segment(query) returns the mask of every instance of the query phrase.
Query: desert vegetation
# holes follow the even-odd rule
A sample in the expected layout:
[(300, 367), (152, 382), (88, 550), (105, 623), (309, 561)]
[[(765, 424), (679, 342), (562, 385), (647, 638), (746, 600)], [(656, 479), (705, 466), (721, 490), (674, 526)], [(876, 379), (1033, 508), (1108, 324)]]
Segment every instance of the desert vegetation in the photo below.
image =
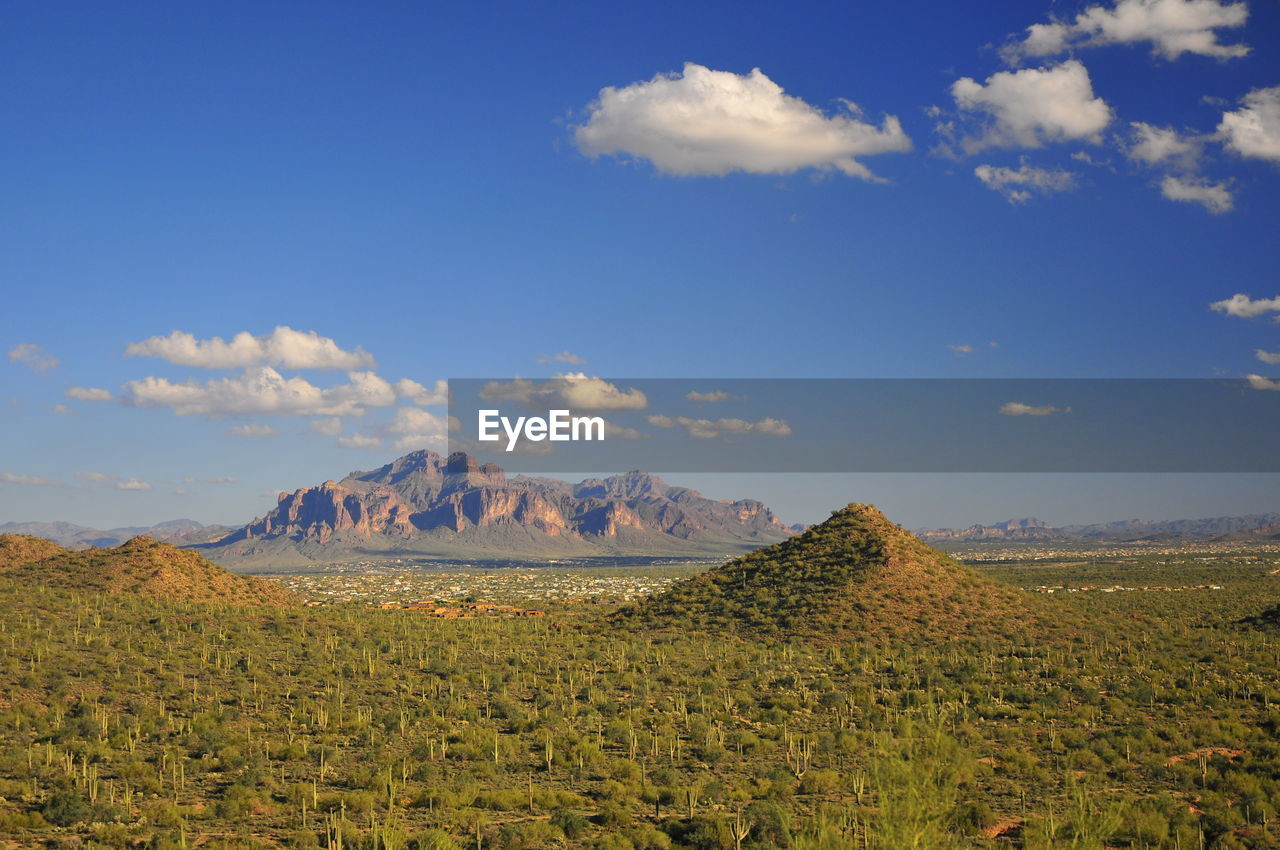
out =
[[(320, 608), (240, 607), (91, 592), (0, 580), (0, 840), (13, 847), (414, 848), (962, 848), (1265, 848), (1280, 843), (1280, 634), (1259, 615), (1280, 597), (1274, 563), (1204, 565), (1136, 560), (1071, 567), (999, 564), (977, 579), (1024, 596), (1040, 616), (1089, 626), (1030, 632), (1011, 609), (998, 605), (973, 614), (991, 621), (982, 633), (946, 633), (947, 624), (886, 632), (875, 640), (798, 640), (776, 631), (727, 633), (691, 620), (685, 629), (648, 629), (591, 618), (432, 620), (407, 611), (346, 604)], [(1220, 585), (1214, 593), (1034, 594), (1014, 589), (1044, 582), (1126, 581), (1137, 573), (1147, 582)]]

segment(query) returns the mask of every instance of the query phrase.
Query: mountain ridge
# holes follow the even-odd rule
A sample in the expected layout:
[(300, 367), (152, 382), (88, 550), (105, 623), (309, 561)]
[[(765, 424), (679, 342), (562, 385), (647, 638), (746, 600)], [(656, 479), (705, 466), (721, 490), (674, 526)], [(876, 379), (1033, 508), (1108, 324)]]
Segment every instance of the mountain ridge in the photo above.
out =
[(402, 556), (536, 558), (647, 555), (688, 555), (727, 554), (782, 540), (794, 532), (756, 500), (717, 501), (639, 470), (575, 483), (555, 479), (508, 475), (500, 468), (458, 452), (446, 458), (426, 450), (409, 453), (375, 469), (354, 471), (341, 480), (279, 494), (275, 508), (220, 540), (198, 546), (211, 558), (226, 564), (290, 566), (355, 557)]
[(1012, 542), (1137, 542), (1147, 540), (1192, 540), (1209, 541), (1248, 540), (1249, 536), (1269, 528), (1280, 531), (1280, 513), (1258, 513), (1246, 515), (1172, 520), (1150, 520), (1132, 519), (1097, 523), (1054, 526), (1035, 518), (1013, 519), (988, 525), (976, 524), (963, 529), (947, 528), (918, 529), (915, 534), (929, 543)]

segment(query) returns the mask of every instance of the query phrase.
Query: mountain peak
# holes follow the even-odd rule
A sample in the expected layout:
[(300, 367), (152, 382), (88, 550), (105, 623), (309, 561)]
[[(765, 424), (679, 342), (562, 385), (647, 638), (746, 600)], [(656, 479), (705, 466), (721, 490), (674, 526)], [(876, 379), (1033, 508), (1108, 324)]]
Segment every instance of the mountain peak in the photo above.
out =
[(763, 505), (754, 501), (718, 502), (687, 489), (669, 486), (658, 477), (638, 470), (575, 484), (553, 478), (508, 477), (500, 467), (459, 452), (445, 458), (426, 450), (408, 454), (371, 471), (354, 471), (341, 480), (285, 494), (266, 515), (202, 549), (225, 562), (302, 563), (380, 553), (518, 557), (723, 554), (782, 539), (792, 533)]

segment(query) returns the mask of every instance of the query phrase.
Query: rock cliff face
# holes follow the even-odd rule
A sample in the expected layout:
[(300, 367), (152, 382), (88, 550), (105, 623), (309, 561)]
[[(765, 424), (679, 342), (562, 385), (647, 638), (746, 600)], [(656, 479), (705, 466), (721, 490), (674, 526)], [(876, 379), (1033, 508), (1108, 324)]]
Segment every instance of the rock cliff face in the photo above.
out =
[(711, 500), (688, 488), (672, 487), (656, 477), (639, 471), (574, 484), (560, 480), (519, 476), (509, 479), (497, 465), (481, 464), (461, 452), (446, 458), (429, 451), (417, 451), (372, 471), (355, 471), (340, 481), (281, 494), (275, 509), (222, 540), (204, 547), (210, 556), (229, 563), (244, 560), (289, 564), (299, 560), (336, 560), (353, 553), (459, 554), (487, 552), (490, 556), (626, 554), (697, 554), (708, 551), (726, 552), (782, 540), (791, 533), (762, 503), (750, 500), (727, 502)]

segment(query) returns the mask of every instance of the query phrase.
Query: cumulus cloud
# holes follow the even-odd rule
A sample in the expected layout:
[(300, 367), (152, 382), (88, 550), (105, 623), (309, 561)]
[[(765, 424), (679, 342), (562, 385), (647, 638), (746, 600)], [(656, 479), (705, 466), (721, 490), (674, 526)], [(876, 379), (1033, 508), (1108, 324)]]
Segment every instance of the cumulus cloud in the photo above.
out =
[(1227, 148), (1243, 156), (1280, 162), (1280, 86), (1250, 91), (1243, 99), (1244, 106), (1238, 110), (1225, 113), (1217, 129)]
[(53, 487), (58, 488), (67, 486), (63, 482), (38, 476), (12, 473), (7, 472), (0, 472), (0, 482), (24, 486), (30, 486)]
[(98, 484), (118, 480), (117, 476), (97, 472), (87, 471), (75, 472), (76, 477), (87, 482)]
[(116, 490), (123, 491), (146, 491), (152, 489), (152, 484), (133, 477), (117, 481), (114, 486)]
[(582, 365), (586, 363), (585, 359), (567, 350), (554, 354), (543, 354), (536, 358), (536, 362), (543, 363), (561, 362), (573, 365)]
[(682, 417), (672, 417), (660, 414), (654, 414), (647, 417), (649, 423), (662, 428), (684, 427), (690, 436), (697, 438), (713, 438), (721, 436), (755, 434), (777, 436), (788, 436), (793, 432), (786, 420), (768, 418), (752, 421), (735, 418), (724, 418), (713, 420)]
[(719, 403), (727, 401), (739, 401), (743, 398), (723, 391), (715, 390), (706, 392), (691, 391), (684, 396), (688, 400), (700, 403)]
[(448, 436), (448, 422), (445, 418), (417, 408), (409, 407), (400, 407), (386, 428), (387, 432), (397, 436), (395, 447), (400, 450), (429, 449), (439, 449), (446, 444)]
[(841, 113), (830, 116), (799, 98), (789, 95), (758, 68), (745, 75), (711, 69), (687, 62), (682, 73), (659, 74), (649, 81), (602, 89), (586, 124), (575, 128), (575, 143), (586, 156), (626, 154), (651, 161), (660, 172), (683, 176), (722, 175), (736, 171), (760, 174), (784, 174), (807, 168), (835, 169), (855, 178), (876, 179), (858, 157), (910, 150), (912, 145), (896, 116), (886, 115), (879, 126), (864, 121), (858, 106), (845, 100)]
[(342, 432), (344, 426), (341, 419), (337, 417), (327, 417), (329, 418), (316, 419), (311, 421), (311, 428), (316, 433), (325, 436), (336, 436)]
[(1171, 166), (1185, 170), (1195, 170), (1203, 147), (1196, 138), (1181, 135), (1173, 128), (1164, 128), (1141, 122), (1132, 122), (1130, 126), (1132, 131), (1131, 144), (1124, 150), (1129, 158), (1147, 165)]
[(73, 412), (70, 408), (62, 404), (54, 404), (52, 410), (55, 414), (64, 415), (69, 415)]
[(372, 372), (348, 372), (348, 382), (325, 390), (300, 377), (286, 378), (270, 366), (248, 367), (240, 376), (204, 381), (173, 382), (164, 378), (150, 377), (126, 383), (124, 400), (129, 404), (144, 407), (168, 406), (176, 415), (201, 415), (212, 417), (233, 414), (285, 414), (331, 416), (359, 416), (368, 408), (389, 407), (395, 403), (397, 395), (390, 384)]
[(948, 344), (947, 348), (958, 354), (970, 354), (975, 350), (973, 345), (969, 344)]
[(530, 406), (550, 409), (561, 407), (576, 410), (642, 410), (649, 404), (646, 395), (635, 387), (624, 390), (598, 377), (588, 377), (584, 372), (563, 374), (542, 382), (537, 382), (519, 378), (509, 382), (488, 382), (480, 393), (480, 397), (490, 401), (514, 401)]
[(963, 140), (963, 146), (969, 154), (991, 146), (1036, 148), (1048, 142), (1082, 140), (1098, 143), (1112, 116), (1111, 109), (1102, 98), (1095, 96), (1087, 69), (1079, 61), (1070, 60), (1053, 67), (1003, 71), (992, 75), (982, 84), (969, 77), (960, 78), (951, 87), (952, 95), (959, 109), (987, 115), (986, 127), (980, 135)]
[(1269, 379), (1259, 375), (1253, 374), (1247, 375), (1247, 380), (1251, 387), (1258, 390), (1280, 391), (1280, 381)]
[(277, 433), (275, 429), (268, 425), (256, 423), (249, 423), (241, 425), (236, 425), (228, 428), (228, 434), (236, 436), (255, 437), (261, 437), (273, 435)]
[(448, 384), (444, 379), (437, 380), (434, 386), (429, 388), (418, 382), (410, 379), (401, 379), (394, 384), (396, 395), (417, 405), (422, 406), (444, 405), (448, 403)]
[(1111, 9), (1098, 4), (1086, 8), (1071, 21), (1054, 21), (1029, 26), (1024, 40), (1005, 47), (1002, 54), (1007, 61), (1015, 63), (1026, 57), (1041, 57), (1058, 55), (1073, 49), (1120, 44), (1150, 43), (1155, 54), (1174, 61), (1185, 53), (1224, 59), (1242, 57), (1251, 49), (1244, 44), (1221, 44), (1216, 30), (1242, 27), (1249, 16), (1245, 2), (1225, 3), (1214, 0), (1119, 0)]
[(1011, 204), (1020, 204), (1030, 200), (1034, 193), (1045, 195), (1069, 190), (1075, 186), (1076, 174), (1062, 170), (1050, 170), (1033, 167), (1024, 163), (1017, 169), (987, 165), (976, 166), (974, 173), (987, 187), (1002, 194)]
[(1064, 409), (1052, 406), (1034, 406), (1019, 402), (1007, 402), (1000, 407), (999, 411), (1002, 415), (1011, 416), (1048, 416), (1058, 413), (1072, 411), (1069, 407)]
[(1233, 197), (1225, 182), (1215, 182), (1201, 178), (1166, 175), (1161, 182), (1161, 190), (1164, 197), (1170, 200), (1197, 203), (1213, 214), (1222, 214), (1232, 210), (1234, 202)]
[(85, 387), (73, 386), (66, 391), (67, 397), (85, 401), (101, 402), (110, 401), (112, 397), (111, 393), (105, 389), (93, 387)]
[(189, 333), (176, 330), (165, 336), (155, 336), (126, 346), (126, 355), (157, 357), (178, 365), (208, 368), (236, 368), (260, 365), (268, 365), (290, 369), (355, 370), (375, 367), (374, 358), (360, 347), (350, 351), (342, 350), (333, 339), (319, 336), (315, 331), (298, 331), (286, 326), (279, 326), (270, 334), (255, 336), (246, 331), (239, 332), (229, 342), (218, 336), (202, 340)]
[(60, 362), (58, 358), (50, 354), (37, 344), (31, 343), (20, 343), (9, 351), (8, 356), (10, 362), (19, 363), (34, 371), (42, 373), (56, 369)]
[(1268, 299), (1264, 298), (1254, 299), (1244, 293), (1237, 293), (1230, 298), (1210, 304), (1212, 310), (1236, 317), (1249, 318), (1263, 315), (1269, 312), (1280, 312), (1280, 295)]
[(351, 435), (339, 437), (337, 441), (339, 445), (347, 448), (364, 449), (370, 449), (378, 447), (382, 445), (382, 439), (377, 437), (364, 435), (358, 432)]
[(1272, 364), (1280, 364), (1280, 352), (1268, 352), (1258, 348), (1255, 352), (1257, 359), (1265, 363)]

